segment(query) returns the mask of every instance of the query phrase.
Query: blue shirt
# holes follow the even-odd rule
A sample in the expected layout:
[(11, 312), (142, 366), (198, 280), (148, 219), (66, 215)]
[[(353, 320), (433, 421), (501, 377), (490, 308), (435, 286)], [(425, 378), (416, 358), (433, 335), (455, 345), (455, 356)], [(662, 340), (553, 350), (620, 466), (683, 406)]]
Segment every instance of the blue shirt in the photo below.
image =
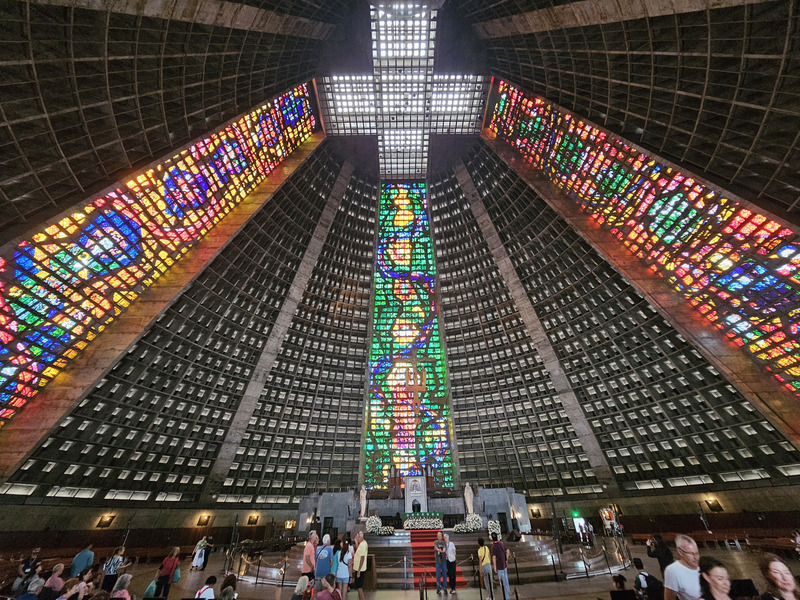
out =
[(315, 578), (322, 578), (331, 572), (332, 547), (328, 545), (323, 545), (318, 548), (315, 555), (316, 557)]
[(94, 561), (94, 552), (88, 549), (84, 549), (75, 556), (72, 562), (70, 573), (70, 577), (77, 577), (80, 573), (82, 571), (92, 565)]

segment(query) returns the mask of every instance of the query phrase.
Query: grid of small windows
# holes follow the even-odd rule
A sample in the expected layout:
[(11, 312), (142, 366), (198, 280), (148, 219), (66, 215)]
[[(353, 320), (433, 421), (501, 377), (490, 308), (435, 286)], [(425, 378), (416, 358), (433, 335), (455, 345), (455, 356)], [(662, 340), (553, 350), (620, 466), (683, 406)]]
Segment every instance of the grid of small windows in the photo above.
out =
[(490, 487), (511, 486), (530, 495), (596, 492), (597, 482), (581, 444), (564, 411), (549, 375), (543, 365), (489, 250), (462, 190), (452, 175), (433, 180), (430, 186), (432, 216), (441, 284), (441, 300), (450, 379), (455, 435), (458, 442), (459, 472), (462, 479)]
[(3, 5), (3, 40), (0, 133), (0, 172), (0, 227), (16, 225), (69, 206), (116, 181), (119, 177), (190, 141), (300, 81), (306, 81), (314, 74), (323, 44), (320, 40), (292, 37), (288, 23), (284, 35), (38, 3), (8, 2)]
[(540, 198), (508, 168), (483, 144), (467, 165), (520, 278), (540, 318), (619, 484), (626, 490), (669, 488), (707, 484), (725, 484), (745, 480), (786, 481), (779, 465), (797, 464), (800, 453), (770, 424), (614, 270)]
[(321, 112), (327, 135), (377, 135), (377, 120), (376, 116), (377, 108), (373, 75), (323, 76), (319, 81), (320, 94), (319, 99)]
[[(339, 162), (324, 147), (316, 151), (271, 198), (232, 241), (120, 359), (11, 478), (15, 482), (62, 487), (67, 480), (75, 489), (94, 489), (116, 498), (132, 492), (130, 499), (147, 500), (165, 492), (181, 494), (183, 501), (196, 500), (203, 486), (294, 277), (339, 170)], [(64, 493), (52, 487), (47, 494), (63, 497)]]
[(379, 157), (381, 178), (391, 180), (420, 180), (427, 173), (427, 151), (430, 128), (425, 119), (425, 108), (430, 101), (433, 70), (437, 11), (414, 3), (395, 3), (371, 7), (374, 76), (379, 109), (378, 113)]
[(449, 134), (471, 134), (478, 133), (480, 129), (480, 120), (487, 93), (488, 79), (480, 75), (454, 75), (434, 74), (433, 79), (430, 113), (431, 123), (430, 127), (434, 133)]
[(296, 505), (302, 497), (319, 490), (332, 491), (352, 490), (357, 487), (365, 402), (368, 329), (377, 193), (377, 184), (354, 176), (350, 182), (334, 220), (322, 251), (274, 365), (266, 379), (266, 384), (224, 484), (220, 498), (235, 498), (275, 506)]
[[(560, 28), (523, 35), (510, 35), (483, 40), (492, 72), (627, 137), (747, 198), (775, 202), (789, 210), (796, 210), (800, 201), (799, 161), (800, 89), (795, 75), (800, 59), (793, 51), (798, 24), (793, 2), (774, 1), (581, 27)], [(493, 18), (473, 9), (471, 19)], [(524, 3), (502, 2), (502, 6), (520, 6)]]
[(320, 107), (327, 135), (377, 135), (379, 125), (385, 130), (404, 129), (424, 130), (429, 129), (431, 133), (448, 134), (477, 134), (480, 129), (480, 120), (487, 94), (488, 79), (479, 75), (415, 75), (386, 69), (380, 75), (380, 82), (397, 81), (394, 85), (378, 98), (373, 77), (364, 75), (327, 76), (320, 79)]

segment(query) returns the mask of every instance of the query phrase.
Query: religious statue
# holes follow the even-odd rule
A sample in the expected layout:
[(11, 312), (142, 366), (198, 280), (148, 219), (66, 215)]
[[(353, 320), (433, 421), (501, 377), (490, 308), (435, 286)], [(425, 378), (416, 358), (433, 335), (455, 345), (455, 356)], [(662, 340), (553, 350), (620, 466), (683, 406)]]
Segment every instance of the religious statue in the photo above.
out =
[(360, 505), (360, 519), (366, 519), (367, 501), (367, 491), (365, 485), (362, 485), (359, 495)]
[(464, 491), (464, 501), (466, 510), (466, 514), (473, 514), (473, 501), (474, 495), (471, 487), (469, 483), (466, 483)]

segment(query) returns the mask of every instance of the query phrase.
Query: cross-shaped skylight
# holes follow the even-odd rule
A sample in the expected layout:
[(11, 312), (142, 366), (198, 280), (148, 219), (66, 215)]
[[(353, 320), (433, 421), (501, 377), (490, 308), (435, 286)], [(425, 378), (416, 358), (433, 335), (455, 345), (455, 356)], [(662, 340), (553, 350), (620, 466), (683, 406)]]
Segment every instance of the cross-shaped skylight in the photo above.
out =
[(430, 3), (393, 3), (373, 5), (371, 9), (373, 75), (328, 76), (321, 79), (320, 100), (324, 124), (329, 135), (378, 135), (380, 175), (383, 180), (420, 180), (426, 177), (430, 134), (479, 134), (481, 113), (486, 94), (487, 81), (483, 76), (464, 74), (449, 75), (433, 73), (437, 10)]

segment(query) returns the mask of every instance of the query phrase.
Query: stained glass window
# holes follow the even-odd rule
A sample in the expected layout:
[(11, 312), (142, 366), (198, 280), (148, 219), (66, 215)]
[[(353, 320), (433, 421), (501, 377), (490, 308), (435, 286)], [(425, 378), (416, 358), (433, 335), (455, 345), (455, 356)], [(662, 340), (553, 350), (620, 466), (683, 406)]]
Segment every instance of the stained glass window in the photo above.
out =
[(143, 291), (282, 162), (287, 155), (309, 137), (315, 125), (306, 84), (300, 86), (223, 127), (158, 164), (131, 176), (129, 180), (20, 242), (5, 247), (0, 255), (0, 426), (7, 422)]
[(674, 286), (704, 316), (737, 345), (744, 347), (790, 391), (800, 394), (800, 240), (795, 230), (752, 207), (732, 199), (724, 192), (596, 127), (537, 96), (529, 96), (502, 80), (497, 85), (498, 102), (493, 107), (489, 129), (515, 148), (528, 162), (547, 175), (548, 179), (619, 239), (633, 253)]
[(450, 437), (450, 406), (446, 382), (445, 359), (440, 333), (436, 286), (437, 278), (425, 183), (385, 184), (381, 190), (374, 281), (373, 337), (370, 352), (370, 390), (365, 451), (365, 485), (371, 488), (386, 488), (392, 466), (401, 475), (432, 475), (436, 486), (454, 485)]

